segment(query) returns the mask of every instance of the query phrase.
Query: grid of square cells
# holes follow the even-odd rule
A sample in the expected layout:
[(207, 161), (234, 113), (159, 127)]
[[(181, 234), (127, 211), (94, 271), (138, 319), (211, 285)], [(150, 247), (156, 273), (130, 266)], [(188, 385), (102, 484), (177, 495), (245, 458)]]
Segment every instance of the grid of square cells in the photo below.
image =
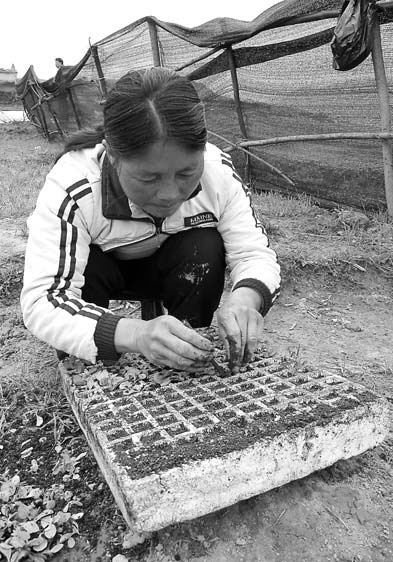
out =
[(351, 398), (358, 402), (361, 394), (361, 388), (336, 374), (326, 375), (317, 372), (295, 373), (279, 360), (271, 358), (259, 358), (238, 374), (225, 377), (214, 374), (200, 376), (189, 376), (181, 381), (163, 386), (153, 391), (146, 391), (126, 396), (115, 397), (101, 389), (101, 395), (94, 405), (89, 405), (89, 417), (104, 433), (108, 444), (128, 442), (126, 446), (140, 448), (164, 442), (173, 442), (188, 438), (192, 435), (218, 424), (229, 422), (239, 416), (251, 421), (270, 414), (276, 415), (300, 412), (307, 413), (319, 404), (328, 404), (334, 407), (334, 403), (343, 398)]

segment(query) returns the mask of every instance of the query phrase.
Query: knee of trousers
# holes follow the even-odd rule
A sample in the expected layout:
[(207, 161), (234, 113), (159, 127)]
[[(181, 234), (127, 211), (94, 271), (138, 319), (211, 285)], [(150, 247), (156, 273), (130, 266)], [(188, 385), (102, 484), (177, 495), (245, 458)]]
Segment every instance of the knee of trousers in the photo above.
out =
[(173, 236), (166, 242), (169, 253), (175, 256), (178, 264), (185, 263), (199, 264), (208, 263), (210, 268), (218, 267), (218, 269), (225, 268), (225, 251), (223, 241), (219, 232), (214, 228), (195, 228), (177, 234)]
[(87, 290), (96, 287), (105, 287), (114, 292), (122, 290), (124, 285), (124, 281), (115, 260), (113, 258), (110, 254), (106, 254), (98, 247), (94, 245), (91, 245), (88, 261), (84, 272), (85, 278), (85, 285), (84, 289)]

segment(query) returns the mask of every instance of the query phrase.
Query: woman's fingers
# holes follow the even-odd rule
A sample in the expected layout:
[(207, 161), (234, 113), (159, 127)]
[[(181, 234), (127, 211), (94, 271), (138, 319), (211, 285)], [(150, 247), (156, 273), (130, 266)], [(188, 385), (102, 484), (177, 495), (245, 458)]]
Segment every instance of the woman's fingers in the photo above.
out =
[(197, 333), (192, 329), (187, 327), (174, 317), (168, 316), (162, 316), (148, 322), (146, 328), (141, 347), (142, 353), (151, 361), (156, 364), (184, 370), (200, 370), (206, 367), (212, 356), (214, 348), (211, 342)]
[(242, 363), (246, 363), (250, 361), (258, 345), (261, 332), (263, 328), (263, 317), (254, 309), (243, 306), (231, 306), (226, 310), (222, 310), (218, 315), (220, 333), (226, 343), (227, 354), (231, 371), (237, 372)]

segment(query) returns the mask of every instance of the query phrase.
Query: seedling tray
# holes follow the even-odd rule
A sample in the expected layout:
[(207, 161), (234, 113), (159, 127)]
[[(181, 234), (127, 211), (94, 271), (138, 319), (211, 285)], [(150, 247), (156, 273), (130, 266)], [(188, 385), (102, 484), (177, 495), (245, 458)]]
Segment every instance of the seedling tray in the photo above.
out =
[[(78, 421), (129, 527), (140, 533), (146, 533), (209, 513), (300, 478), (331, 465), (340, 459), (347, 459), (379, 444), (388, 432), (389, 420), (387, 403), (375, 394), (337, 374), (322, 373), (300, 366), (295, 359), (270, 356), (266, 350), (260, 350), (253, 361), (237, 374), (224, 376), (212, 366), (201, 376), (156, 367), (137, 355), (125, 355), (114, 366), (88, 365), (72, 358), (61, 362), (59, 367), (66, 394)], [(226, 368), (222, 351), (217, 351), (217, 360)]]

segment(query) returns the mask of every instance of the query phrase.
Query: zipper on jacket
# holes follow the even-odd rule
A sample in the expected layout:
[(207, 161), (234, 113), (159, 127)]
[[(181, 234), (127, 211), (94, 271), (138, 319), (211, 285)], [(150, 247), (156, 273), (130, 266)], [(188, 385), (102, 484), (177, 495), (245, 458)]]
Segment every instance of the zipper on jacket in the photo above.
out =
[(165, 217), (156, 217), (152, 215), (150, 215), (152, 218), (153, 219), (156, 230), (156, 235), (162, 234), (162, 225), (165, 219)]

